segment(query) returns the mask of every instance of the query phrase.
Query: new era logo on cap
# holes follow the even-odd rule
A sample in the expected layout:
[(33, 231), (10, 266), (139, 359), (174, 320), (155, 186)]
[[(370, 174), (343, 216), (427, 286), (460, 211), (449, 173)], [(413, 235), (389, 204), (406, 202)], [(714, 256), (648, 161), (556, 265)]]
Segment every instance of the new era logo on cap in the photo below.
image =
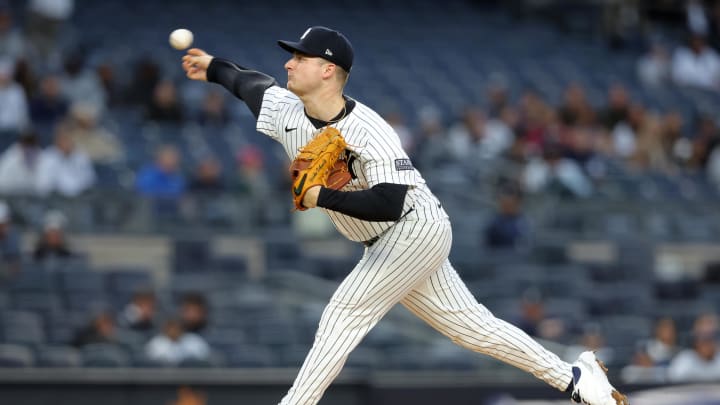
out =
[(286, 41), (278, 41), (279, 45), (288, 52), (299, 52), (308, 55), (323, 58), (334, 63), (349, 72), (352, 66), (354, 54), (352, 47), (348, 39), (340, 32), (325, 27), (317, 26), (306, 29), (298, 42)]

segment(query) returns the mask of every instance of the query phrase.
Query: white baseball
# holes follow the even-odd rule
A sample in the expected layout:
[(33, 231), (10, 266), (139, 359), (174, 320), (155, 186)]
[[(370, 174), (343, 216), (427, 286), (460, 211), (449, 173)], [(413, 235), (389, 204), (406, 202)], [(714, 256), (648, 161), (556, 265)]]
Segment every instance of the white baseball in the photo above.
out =
[(170, 35), (169, 40), (170, 45), (174, 48), (179, 50), (183, 50), (189, 48), (192, 44), (194, 37), (192, 32), (187, 29), (182, 28), (174, 30)]

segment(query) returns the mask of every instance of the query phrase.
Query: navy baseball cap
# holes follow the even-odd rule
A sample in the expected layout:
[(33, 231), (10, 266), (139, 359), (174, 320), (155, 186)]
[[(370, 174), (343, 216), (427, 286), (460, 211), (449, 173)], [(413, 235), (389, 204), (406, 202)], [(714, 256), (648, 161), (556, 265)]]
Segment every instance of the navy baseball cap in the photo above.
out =
[(311, 56), (323, 58), (341, 67), (346, 71), (349, 72), (352, 66), (354, 53), (351, 45), (348, 39), (340, 32), (321, 26), (316, 26), (307, 29), (298, 42), (279, 40), (278, 45), (289, 52), (297, 52)]

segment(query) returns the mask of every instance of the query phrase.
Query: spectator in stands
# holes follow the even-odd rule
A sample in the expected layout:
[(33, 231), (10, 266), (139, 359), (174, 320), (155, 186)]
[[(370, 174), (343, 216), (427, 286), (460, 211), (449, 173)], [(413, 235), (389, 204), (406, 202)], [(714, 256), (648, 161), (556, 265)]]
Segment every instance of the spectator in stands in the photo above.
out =
[(238, 170), (237, 182), (234, 187), (240, 192), (260, 198), (267, 196), (272, 192), (271, 184), (264, 167), (265, 166), (263, 153), (259, 148), (253, 145), (244, 145), (238, 152), (236, 157)]
[(403, 116), (400, 112), (394, 110), (385, 114), (384, 117), (386, 121), (395, 131), (397, 133), (403, 147), (408, 153), (412, 157), (414, 153), (415, 144), (415, 140), (411, 131), (408, 127)]
[(40, 193), (39, 180), (40, 167), (44, 166), (45, 155), (40, 148), (37, 133), (31, 130), (25, 130), (20, 135), (17, 141), (4, 151), (0, 157), (0, 193), (4, 195), (17, 196), (22, 196), (37, 195)]
[(695, 320), (693, 326), (693, 333), (698, 336), (703, 335), (717, 335), (720, 331), (720, 319), (716, 313), (712, 312), (706, 312), (699, 315)]
[(666, 132), (663, 126), (663, 117), (653, 113), (648, 113), (637, 131), (636, 146), (634, 152), (626, 162), (629, 169), (634, 169), (644, 172), (644, 171), (669, 174), (673, 172), (674, 166), (671, 155), (673, 147), (673, 140), (666, 136)]
[(45, 215), (42, 233), (34, 246), (33, 256), (36, 261), (49, 261), (68, 258), (75, 256), (66, 239), (65, 232), (65, 228), (67, 221), (66, 217), (60, 211), (50, 211)]
[(146, 119), (161, 123), (181, 123), (184, 118), (184, 113), (177, 94), (177, 90), (175, 84), (170, 80), (162, 80), (155, 86), (152, 97), (147, 106), (146, 115)]
[(665, 115), (663, 122), (663, 143), (675, 169), (683, 169), (688, 168), (693, 156), (693, 144), (685, 129), (685, 119), (680, 111), (672, 110)]
[(539, 337), (539, 330), (541, 322), (545, 319), (545, 309), (542, 296), (539, 290), (535, 288), (530, 288), (523, 293), (521, 298), (519, 319), (513, 321), (512, 323), (529, 335), (535, 337)]
[(45, 157), (38, 169), (38, 185), (42, 195), (57, 194), (66, 197), (76, 197), (88, 190), (95, 183), (95, 173), (88, 155), (84, 151), (77, 149), (70, 135), (68, 125), (64, 123), (56, 125), (55, 134), (55, 144), (43, 152)]
[(668, 50), (658, 42), (652, 44), (650, 50), (638, 60), (636, 68), (638, 78), (642, 84), (649, 88), (657, 88), (669, 84), (671, 69), (670, 56)]
[(107, 98), (107, 105), (112, 108), (120, 105), (123, 101), (123, 91), (120, 85), (116, 79), (115, 71), (113, 63), (105, 61), (98, 66), (97, 65), (96, 72)]
[(20, 248), (20, 238), (17, 232), (12, 225), (10, 208), (5, 201), (0, 200), (0, 279), (17, 274), (20, 270), (21, 249)]
[(28, 52), (28, 44), (21, 31), (13, 26), (13, 17), (10, 9), (6, 2), (2, 1), (0, 3), (0, 55), (4, 55), (14, 62), (27, 56)]
[(186, 181), (180, 167), (180, 155), (178, 149), (171, 145), (164, 145), (159, 148), (156, 153), (155, 162), (144, 166), (137, 175), (136, 182), (136, 189), (141, 195), (153, 198), (158, 203), (156, 208), (161, 209), (166, 208), (177, 212), (179, 200), (184, 194), (186, 190)]
[(510, 149), (515, 139), (515, 131), (519, 122), (519, 115), (515, 109), (511, 107), (506, 107), (501, 110), (497, 116), (489, 116), (484, 128), (484, 137), (482, 141), (481, 156), (491, 159), (499, 158)]
[(156, 62), (149, 58), (145, 57), (140, 59), (135, 63), (133, 76), (130, 82), (126, 88), (127, 92), (125, 95), (126, 102), (133, 106), (145, 106), (148, 100), (152, 99), (154, 90), (160, 80), (160, 69)]
[(113, 164), (123, 161), (125, 157), (125, 153), (123, 145), (119, 142), (116, 136), (105, 128), (99, 124), (99, 109), (92, 105), (87, 103), (77, 103), (72, 106), (69, 117), (67, 121), (67, 131), (70, 137), (75, 143), (78, 149), (86, 153), (92, 162), (96, 164)]
[(709, 34), (708, 40), (710, 45), (716, 50), (720, 51), (720, 1), (715, 0), (708, 11), (709, 25)]
[(196, 193), (211, 195), (216, 195), (221, 193), (227, 189), (222, 174), (222, 167), (218, 161), (212, 157), (206, 157), (199, 162), (194, 175), (189, 184), (189, 191)]
[(604, 37), (608, 41), (608, 45), (613, 49), (622, 49), (630, 47), (635, 47), (643, 40), (645, 22), (640, 1), (634, 0), (617, 0), (615, 1), (604, 1), (601, 3), (595, 3), (602, 5), (601, 25)]
[(484, 238), (486, 246), (493, 248), (513, 248), (521, 246), (523, 243), (528, 241), (529, 233), (529, 223), (523, 214), (522, 209), (522, 195), (520, 190), (515, 187), (505, 186), (498, 192), (496, 213), (484, 230)]
[(45, 64), (52, 64), (53, 60), (58, 52), (58, 43), (66, 23), (72, 15), (74, 10), (74, 0), (30, 0), (28, 7), (27, 35), (34, 48), (40, 53), (41, 61)]
[(606, 130), (611, 131), (615, 128), (618, 123), (625, 122), (627, 123), (629, 118), (631, 103), (631, 98), (626, 88), (623, 85), (615, 83), (609, 87), (607, 97), (607, 105), (600, 111), (599, 116), (600, 122)]
[(565, 359), (577, 358), (578, 355), (583, 352), (589, 350), (595, 351), (597, 358), (605, 363), (611, 363), (614, 359), (614, 350), (606, 345), (604, 336), (598, 324), (591, 323), (584, 326), (583, 333), (578, 343), (574, 345), (568, 346), (564, 356)]
[(563, 96), (563, 101), (558, 109), (558, 113), (561, 123), (566, 126), (588, 126), (594, 124), (595, 120), (595, 111), (587, 99), (584, 88), (578, 83), (570, 83), (565, 89)]
[(687, 28), (692, 34), (704, 37), (709, 33), (709, 20), (704, 6), (701, 0), (687, 0), (686, 5), (686, 12)]
[(715, 121), (715, 117), (709, 114), (703, 114), (698, 116), (694, 123), (695, 131), (694, 135), (691, 137), (693, 145), (693, 153), (691, 159), (691, 169), (696, 170), (701, 172), (707, 169), (708, 161), (713, 149), (720, 144), (720, 129)]
[(67, 55), (64, 64), (64, 71), (61, 77), (61, 87), (64, 95), (72, 105), (78, 103), (85, 103), (92, 104), (101, 111), (105, 110), (107, 103), (107, 97), (97, 72), (93, 69), (86, 68), (85, 63), (86, 56), (82, 50), (78, 50)]
[(228, 199), (228, 195), (223, 193), (229, 188), (225, 178), (224, 178), (221, 165), (214, 157), (205, 157), (197, 166), (194, 176), (190, 182), (188, 189), (192, 194), (192, 198), (185, 202), (185, 212), (194, 212), (194, 217), (199, 219), (205, 224), (221, 226), (228, 226), (232, 223), (235, 214)]
[(39, 87), (39, 91), (32, 98), (30, 102), (30, 117), (35, 125), (53, 126), (61, 120), (67, 113), (69, 109), (69, 103), (62, 93), (61, 90), (59, 77), (53, 74), (49, 74), (42, 78)]
[(518, 135), (529, 150), (534, 152), (541, 151), (546, 143), (557, 142), (555, 131), (559, 125), (558, 117), (556, 112), (538, 92), (530, 90), (524, 92), (519, 103), (519, 111), (521, 118), (521, 122)]
[(198, 334), (204, 331), (208, 323), (208, 310), (207, 301), (203, 295), (199, 293), (187, 293), (181, 298), (180, 317), (184, 331)]
[(480, 143), (484, 137), (484, 133), (486, 121), (484, 112), (478, 106), (467, 106), (464, 111), (461, 120), (450, 127), (447, 134), (447, 140), (448, 148), (452, 156), (455, 161), (462, 162), (479, 157), (477, 151), (476, 145)]
[(71, 343), (73, 346), (80, 347), (90, 344), (101, 343), (114, 343), (116, 340), (116, 324), (112, 315), (107, 312), (103, 312), (93, 318), (90, 324), (77, 331)]
[(621, 378), (626, 383), (643, 383), (647, 384), (652, 383), (662, 383), (666, 381), (667, 368), (656, 364), (648, 353), (645, 346), (639, 345), (634, 354), (631, 363), (621, 369)]
[(177, 365), (186, 360), (207, 360), (210, 356), (210, 347), (204, 339), (196, 334), (184, 331), (181, 322), (176, 319), (171, 319), (166, 321), (163, 327), (162, 333), (152, 338), (147, 344), (145, 348), (147, 356), (153, 360), (161, 362), (167, 365)]
[(198, 121), (203, 126), (217, 127), (222, 128), (230, 122), (230, 114), (226, 102), (224, 94), (216, 89), (212, 89), (207, 92), (202, 102), (199, 114)]
[(693, 349), (687, 349), (682, 351), (672, 360), (668, 369), (668, 377), (671, 382), (699, 382), (720, 381), (720, 353), (718, 353), (718, 341), (717, 332), (713, 333), (705, 332), (696, 332), (693, 336)]
[(565, 130), (566, 143), (564, 153), (565, 157), (573, 161), (582, 169), (583, 173), (592, 179), (602, 178), (605, 174), (607, 158), (597, 146), (599, 139), (601, 135), (595, 126), (575, 126)]
[(153, 213), (158, 220), (175, 221), (180, 213), (180, 205), (187, 188), (186, 179), (181, 169), (179, 152), (173, 145), (164, 145), (157, 149), (154, 163), (143, 166), (137, 174), (135, 186), (139, 194), (150, 199), (152, 205)]
[(490, 73), (487, 86), (485, 90), (485, 94), (488, 104), (487, 113), (490, 118), (497, 118), (501, 116), (502, 111), (509, 107), (510, 107), (510, 98), (508, 86), (508, 79), (504, 73), (495, 71)]
[(552, 144), (546, 146), (541, 159), (535, 158), (530, 160), (524, 170), (523, 181), (525, 190), (531, 193), (547, 192), (564, 197), (583, 198), (589, 197), (593, 191), (593, 186), (578, 164), (572, 160), (563, 157), (560, 145)]
[(644, 343), (645, 352), (655, 366), (668, 366), (671, 360), (677, 353), (679, 349), (677, 345), (677, 333), (675, 323), (672, 318), (665, 317), (658, 320), (655, 325), (653, 338)]
[(673, 56), (672, 67), (672, 78), (675, 83), (682, 86), (696, 87), (711, 90), (720, 91), (720, 55), (713, 49), (708, 46), (704, 37), (697, 35), (691, 35), (688, 42), (688, 46), (679, 47), (675, 52)]
[(16, 82), (22, 87), (28, 101), (35, 94), (38, 82), (40, 81), (35, 77), (35, 72), (36, 67), (31, 65), (26, 59), (20, 59), (15, 64), (15, 71), (13, 79)]
[(442, 119), (441, 112), (433, 106), (427, 106), (419, 109), (418, 116), (420, 121), (419, 132), (413, 137), (417, 140), (416, 157), (418, 166), (424, 168), (437, 168), (446, 165), (452, 161), (447, 142), (447, 134)]
[(138, 332), (149, 333), (155, 330), (157, 311), (156, 298), (154, 292), (147, 290), (139, 290), (133, 294), (131, 301), (125, 307), (119, 315), (118, 322), (121, 327), (127, 328)]
[(0, 55), (0, 106), (0, 133), (5, 132), (12, 132), (17, 133), (25, 129), (29, 123), (29, 108), (26, 94), (22, 87), (12, 79), (15, 71), (14, 62), (8, 58)]
[(715, 146), (710, 149), (706, 166), (706, 175), (709, 181), (720, 191), (720, 144), (715, 144)]
[(643, 106), (639, 104), (632, 104), (627, 111), (627, 116), (621, 121), (617, 122), (611, 130), (609, 140), (612, 146), (612, 156), (622, 159), (624, 162), (632, 158), (637, 149), (637, 131), (642, 126), (645, 119), (645, 110)]
[(510, 146), (515, 136), (507, 123), (514, 120), (514, 110), (507, 108), (500, 112), (499, 117), (487, 119), (484, 112), (478, 107), (470, 106), (464, 110), (462, 121), (455, 124), (448, 130), (448, 147), (455, 160), (466, 164), (486, 164), (482, 161), (496, 158)]

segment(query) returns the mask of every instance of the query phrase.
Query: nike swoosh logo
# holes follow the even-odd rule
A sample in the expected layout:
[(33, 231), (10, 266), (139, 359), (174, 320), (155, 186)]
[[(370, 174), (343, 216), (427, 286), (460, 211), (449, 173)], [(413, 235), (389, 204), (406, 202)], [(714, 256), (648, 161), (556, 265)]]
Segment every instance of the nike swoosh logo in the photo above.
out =
[(296, 130), (298, 128), (289, 128), (286, 126), (285, 128), (285, 132), (288, 132)]
[(296, 196), (300, 196), (302, 192), (304, 185), (304, 184), (306, 180), (307, 174), (304, 174), (300, 182), (293, 190)]

